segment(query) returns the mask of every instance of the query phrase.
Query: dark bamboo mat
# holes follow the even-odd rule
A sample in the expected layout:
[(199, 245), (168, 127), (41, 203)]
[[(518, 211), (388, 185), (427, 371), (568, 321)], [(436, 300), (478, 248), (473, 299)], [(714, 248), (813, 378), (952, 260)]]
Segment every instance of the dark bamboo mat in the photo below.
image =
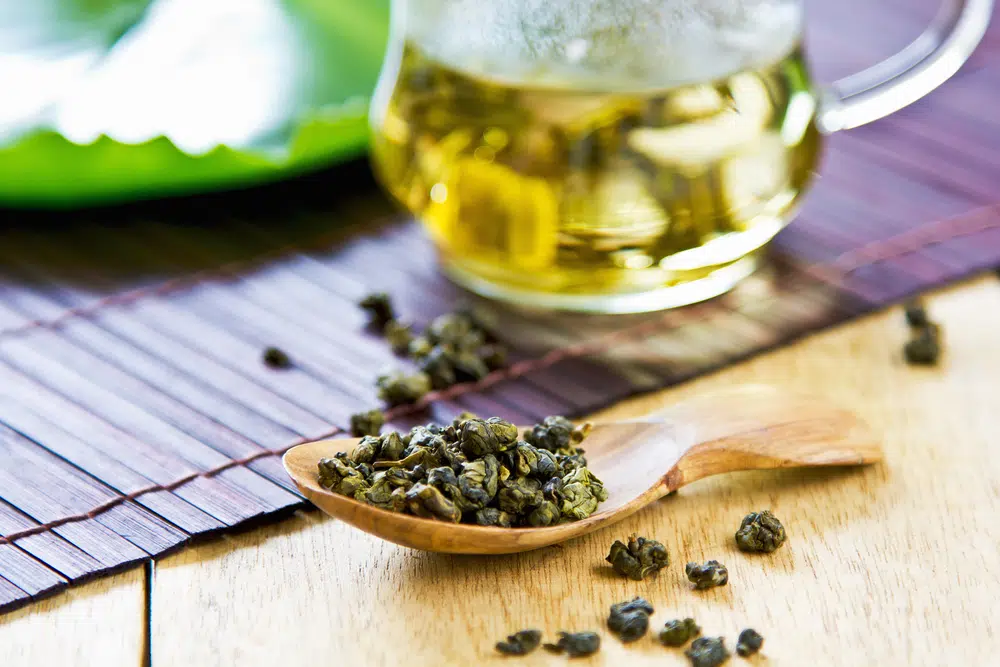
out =
[[(406, 316), (421, 324), (467, 297), (437, 274), (432, 250), (416, 224), (392, 218), (362, 166), (354, 166), (247, 192), (58, 216), (5, 212), (0, 237), (0, 535), (0, 609), (12, 608), (102, 573), (115, 571), (176, 549), (194, 538), (290, 511), (301, 505), (275, 456), (293, 444), (340, 432), (350, 413), (377, 403), (371, 383), (377, 370), (396, 363), (384, 344), (366, 333), (355, 301), (374, 288), (391, 291)], [(414, 407), (393, 410), (392, 423), (399, 428), (469, 410), (528, 423), (553, 413), (582, 414), (636, 393), (670, 385), (927, 289), (1000, 264), (1000, 123), (993, 113), (1000, 89), (1000, 66), (989, 65), (1000, 41), (995, 29), (967, 67), (939, 93), (890, 119), (831, 140), (820, 179), (798, 221), (778, 237), (771, 265), (729, 295), (697, 306), (655, 315), (611, 317), (527, 314), (497, 309), (497, 331), (513, 348), (513, 365), (474, 385), (458, 385)], [(933, 3), (855, 1), (850, 8), (816, 3), (811, 33), (821, 72), (840, 75), (888, 54), (917, 33)], [(283, 372), (261, 365), (261, 348), (273, 344), (290, 351), (297, 365)]]

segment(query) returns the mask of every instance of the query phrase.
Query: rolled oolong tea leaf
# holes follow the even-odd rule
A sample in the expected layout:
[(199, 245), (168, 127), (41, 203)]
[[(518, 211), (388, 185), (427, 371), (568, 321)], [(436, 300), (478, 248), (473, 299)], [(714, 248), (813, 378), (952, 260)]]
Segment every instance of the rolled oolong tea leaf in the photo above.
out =
[(460, 441), (463, 453), (470, 457), (480, 457), (490, 454), (495, 454), (511, 448), (516, 441), (517, 433), (516, 427), (509, 422), (494, 417), (487, 420), (475, 419), (469, 419), (463, 422), (460, 432)]
[(694, 640), (689, 648), (685, 651), (685, 655), (689, 658), (693, 667), (717, 667), (727, 661), (730, 656), (730, 652), (726, 648), (722, 637), (702, 637)]
[(507, 365), (507, 349), (498, 344), (490, 344), (480, 348), (479, 353), (481, 359), (489, 371), (499, 370)]
[(411, 326), (396, 320), (389, 320), (385, 325), (382, 332), (385, 338), (393, 352), (398, 355), (406, 355), (409, 351), (409, 347), (414, 337)]
[(927, 327), (930, 323), (930, 319), (924, 306), (917, 298), (904, 303), (904, 312), (906, 320), (909, 326), (914, 327)]
[(385, 421), (384, 413), (378, 409), (374, 409), (367, 411), (350, 415), (350, 429), (351, 435), (355, 437), (370, 436), (378, 436)]
[(359, 442), (349, 456), (352, 462), (369, 464), (374, 462), (379, 452), (381, 444), (380, 438), (376, 436), (365, 436)]
[(268, 367), (278, 369), (287, 369), (292, 365), (289, 355), (282, 350), (276, 347), (267, 347), (262, 354), (263, 361)]
[(435, 487), (421, 483), (416, 483), (406, 493), (406, 500), (408, 508), (414, 515), (424, 518), (429, 518), (456, 523), (461, 520), (461, 513), (452, 501), (447, 498)]
[(498, 506), (503, 511), (517, 515), (529, 513), (534, 508), (539, 506), (544, 500), (541, 490), (541, 484), (537, 480), (527, 477), (511, 477), (501, 483), (501, 487), (497, 495)]
[[(481, 345), (483, 341), (482, 334), (475, 325), (471, 317), (464, 313), (458, 312), (439, 315), (430, 324), (424, 334), (432, 343), (450, 345), (456, 348), (466, 349), (469, 344)], [(479, 337), (469, 342), (468, 337), (475, 332), (479, 332)]]
[(905, 344), (903, 349), (905, 360), (911, 365), (933, 365), (938, 362), (941, 352), (941, 344), (939, 327), (933, 323), (917, 330), (911, 339)]
[(667, 622), (659, 633), (659, 639), (665, 646), (674, 647), (679, 647), (683, 645), (693, 638), (701, 634), (701, 629), (692, 618), (686, 618), (682, 620), (678, 619)]
[(359, 302), (359, 306), (368, 313), (371, 326), (377, 331), (382, 332), (390, 321), (395, 320), (395, 311), (391, 299), (387, 293), (381, 292), (377, 292), (367, 296)]
[(415, 336), (408, 345), (408, 356), (416, 360), (420, 360), (427, 356), (433, 350), (434, 346), (425, 336)]
[(453, 360), (454, 354), (445, 347), (435, 346), (430, 352), (421, 358), (419, 367), (430, 379), (433, 388), (438, 390), (447, 388), (457, 383), (457, 376)]
[(669, 564), (669, 556), (665, 547), (659, 542), (631, 535), (627, 544), (617, 540), (613, 544), (606, 559), (617, 572), (633, 580), (641, 580), (650, 574), (658, 571)]
[(609, 629), (618, 635), (621, 641), (625, 643), (636, 641), (646, 634), (649, 624), (649, 617), (654, 610), (651, 604), (641, 597), (637, 597), (632, 600), (612, 605), (607, 623)]
[(757, 512), (751, 512), (743, 519), (739, 528), (735, 535), (735, 539), (739, 549), (745, 552), (758, 552), (769, 553), (774, 551), (784, 543), (786, 539), (785, 529), (778, 519), (768, 510)]
[(486, 377), (489, 373), (489, 369), (483, 360), (472, 351), (457, 351), (452, 358), (452, 366), (459, 381), (477, 381)]
[(736, 653), (742, 657), (746, 657), (757, 653), (762, 648), (764, 637), (753, 629), (748, 628), (742, 631), (738, 638), (736, 648)]
[(494, 526), (506, 528), (512, 527), (513, 523), (513, 517), (508, 513), (492, 507), (487, 507), (475, 512), (475, 519), (477, 524), (483, 526)]
[(535, 527), (546, 527), (558, 523), (560, 519), (560, 513), (559, 509), (554, 503), (547, 500), (544, 500), (528, 514), (527, 521), (528, 525)]
[(403, 405), (415, 402), (431, 391), (431, 380), (425, 373), (420, 372), (408, 375), (398, 371), (392, 373), (381, 375), (377, 378), (376, 384), (378, 388), (379, 397), (391, 406)]
[(596, 653), (600, 648), (600, 636), (593, 632), (581, 632), (575, 633), (559, 632), (560, 638), (556, 644), (545, 644), (543, 647), (552, 652), (561, 653), (565, 653), (571, 658), (587, 656)]
[(533, 651), (540, 645), (542, 633), (538, 630), (532, 629), (519, 631), (508, 636), (507, 639), (496, 644), (496, 650), (506, 655), (525, 655)]
[(692, 562), (687, 563), (685, 567), (685, 572), (688, 579), (695, 585), (695, 589), (700, 590), (711, 588), (724, 585), (728, 582), (728, 571), (726, 567), (716, 560), (709, 560), (703, 564), (699, 564)]
[(536, 447), (554, 452), (569, 449), (573, 432), (575, 427), (571, 421), (561, 416), (550, 416), (545, 418), (541, 424), (537, 424), (524, 434), (524, 440)]
[(599, 503), (605, 501), (608, 495), (601, 481), (586, 467), (577, 467), (563, 477), (561, 491), (562, 497), (561, 514), (568, 519), (582, 519), (588, 517), (596, 511)]

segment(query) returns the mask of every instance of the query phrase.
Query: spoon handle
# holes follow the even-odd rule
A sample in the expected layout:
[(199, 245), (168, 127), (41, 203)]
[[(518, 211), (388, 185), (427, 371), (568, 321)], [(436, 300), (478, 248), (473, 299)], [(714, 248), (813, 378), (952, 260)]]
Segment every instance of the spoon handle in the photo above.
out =
[(652, 416), (649, 420), (669, 423), (686, 448), (681, 457), (662, 480), (669, 491), (714, 474), (746, 470), (809, 466), (857, 465), (878, 462), (882, 457), (881, 447), (861, 421), (851, 412), (831, 405), (821, 397), (785, 393), (772, 387), (751, 385), (717, 393), (708, 394), (673, 406)]

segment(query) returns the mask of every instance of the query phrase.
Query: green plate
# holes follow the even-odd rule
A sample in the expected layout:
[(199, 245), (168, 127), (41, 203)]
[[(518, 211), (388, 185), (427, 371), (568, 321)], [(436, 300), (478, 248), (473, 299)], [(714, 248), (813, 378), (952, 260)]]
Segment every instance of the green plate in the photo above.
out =
[(366, 105), (376, 80), (386, 42), (389, 0), (0, 0), (0, 205), (55, 208), (107, 203), (259, 183), (326, 166), (361, 154), (367, 142)]

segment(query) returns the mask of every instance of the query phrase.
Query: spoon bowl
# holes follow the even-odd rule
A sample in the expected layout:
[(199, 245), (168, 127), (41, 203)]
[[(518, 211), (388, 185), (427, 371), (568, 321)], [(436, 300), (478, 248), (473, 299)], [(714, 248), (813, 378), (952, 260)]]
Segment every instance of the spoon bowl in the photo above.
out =
[(756, 469), (867, 464), (882, 460), (881, 446), (869, 430), (854, 414), (830, 405), (822, 398), (786, 393), (765, 386), (748, 386), (702, 396), (670, 407), (638, 421), (596, 424), (583, 444), (590, 469), (603, 481), (609, 496), (589, 518), (542, 528), (499, 528), (438, 521), (380, 509), (322, 488), (318, 482), (318, 460), (355, 447), (357, 438), (326, 440), (300, 445), (288, 451), (283, 460), (286, 470), (304, 495), (321, 510), (364, 531), (404, 546), (435, 552), (471, 554), (502, 554), (526, 551), (556, 544), (615, 523), (687, 484), (713, 474)]

